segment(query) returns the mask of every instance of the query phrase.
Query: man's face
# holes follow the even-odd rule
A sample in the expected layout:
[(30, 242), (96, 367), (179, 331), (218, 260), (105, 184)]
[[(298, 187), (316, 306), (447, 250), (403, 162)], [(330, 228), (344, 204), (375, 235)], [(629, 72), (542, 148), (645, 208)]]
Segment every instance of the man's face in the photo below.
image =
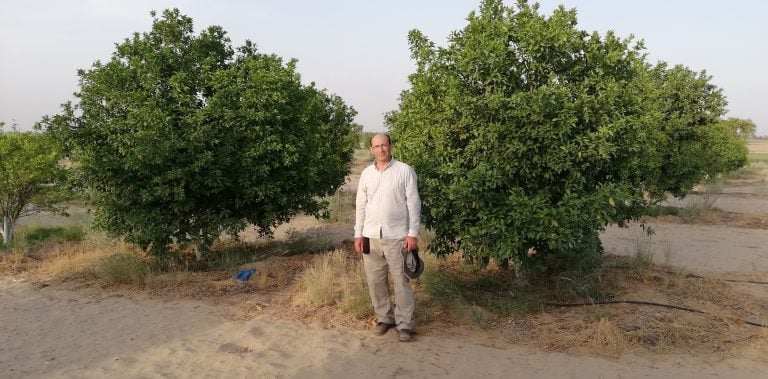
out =
[(374, 156), (377, 161), (382, 162), (388, 162), (391, 158), (391, 146), (386, 136), (378, 135), (372, 139), (371, 144), (371, 152)]

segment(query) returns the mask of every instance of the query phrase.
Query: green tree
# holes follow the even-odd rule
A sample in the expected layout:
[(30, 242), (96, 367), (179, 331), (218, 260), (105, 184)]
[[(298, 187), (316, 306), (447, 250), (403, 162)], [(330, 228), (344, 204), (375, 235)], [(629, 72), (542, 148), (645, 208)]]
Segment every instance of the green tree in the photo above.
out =
[(747, 161), (748, 150), (744, 139), (739, 136), (738, 131), (720, 118), (726, 111), (726, 101), (722, 94), (721, 89), (710, 83), (711, 77), (704, 72), (697, 73), (683, 66), (669, 67), (663, 62), (649, 70), (653, 85), (646, 93), (650, 98), (649, 114), (656, 118), (655, 128), (648, 128), (645, 133), (652, 136), (648, 144), (643, 145), (645, 159), (656, 161), (650, 167), (652, 171), (644, 175), (645, 189), (662, 201), (668, 191), (676, 196), (683, 196), (689, 192), (693, 186), (708, 176), (712, 176), (744, 166)]
[(61, 155), (55, 143), (45, 134), (32, 132), (2, 131), (3, 123), (0, 123), (0, 216), (3, 222), (3, 226), (0, 233), (6, 245), (12, 243), (14, 226), (21, 217), (30, 216), (45, 211), (64, 214), (63, 208), (54, 205), (59, 199), (59, 187), (64, 179), (64, 170), (59, 164)]
[[(568, 268), (602, 252), (598, 233), (610, 223), (622, 224), (641, 215), (650, 203), (665, 198), (665, 191), (682, 192), (714, 168), (727, 169), (719, 155), (713, 155), (705, 168), (689, 162), (700, 156), (686, 156), (687, 151), (715, 135), (725, 103), (719, 90), (708, 82), (708, 76), (680, 68), (646, 64), (643, 45), (608, 33), (603, 36), (578, 30), (575, 10), (559, 7), (549, 18), (538, 13), (538, 5), (520, 1), (508, 8), (499, 0), (482, 1), (479, 11), (469, 14), (467, 27), (450, 35), (448, 48), (438, 47), (416, 29), (408, 35), (416, 70), (409, 78), (412, 87), (402, 93), (400, 107), (386, 118), (402, 159), (412, 164), (419, 174), (424, 207), (424, 224), (435, 231), (432, 249), (439, 256), (461, 251), (471, 261), (485, 263), (492, 259), (503, 264), (514, 260), (516, 269), (531, 273)], [(696, 167), (683, 177), (668, 179), (687, 165)], [(684, 95), (689, 103), (680, 103), (676, 97)], [(670, 158), (679, 158), (683, 163), (669, 164)], [(677, 78), (676, 82), (664, 85), (669, 78)]]
[(164, 11), (159, 19), (155, 14), (151, 32), (137, 33), (117, 45), (109, 62), (95, 62), (90, 70), (79, 70), (80, 86), (76, 104), (66, 103), (61, 114), (43, 120), (42, 124), (62, 140), (81, 171), (83, 183), (97, 193), (95, 224), (103, 229), (162, 255), (172, 243), (195, 244), (203, 255), (212, 242), (224, 232), (235, 236), (249, 224), (254, 224), (264, 235), (299, 212), (320, 216), (325, 213), (321, 198), (331, 194), (343, 183), (357, 138), (352, 123), (355, 112), (338, 97), (301, 82), (294, 59), (287, 62), (276, 56), (260, 53), (249, 40), (234, 50), (222, 27), (212, 26), (195, 36), (192, 20), (175, 9)]
[(724, 123), (739, 136), (744, 139), (754, 138), (756, 134), (756, 125), (751, 119), (747, 119), (735, 118), (731, 117), (721, 121)]

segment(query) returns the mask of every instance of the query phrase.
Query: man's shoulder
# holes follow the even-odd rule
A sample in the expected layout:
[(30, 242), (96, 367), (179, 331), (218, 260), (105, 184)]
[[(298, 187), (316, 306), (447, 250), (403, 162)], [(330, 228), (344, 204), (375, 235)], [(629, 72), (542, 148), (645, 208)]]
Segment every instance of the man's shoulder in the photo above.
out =
[(403, 170), (414, 171), (413, 167), (406, 163), (395, 159), (392, 161), (393, 167), (397, 167), (398, 169)]
[(373, 163), (370, 163), (372, 164), (368, 164), (363, 170), (362, 169), (361, 176), (365, 176), (370, 175), (376, 171)]

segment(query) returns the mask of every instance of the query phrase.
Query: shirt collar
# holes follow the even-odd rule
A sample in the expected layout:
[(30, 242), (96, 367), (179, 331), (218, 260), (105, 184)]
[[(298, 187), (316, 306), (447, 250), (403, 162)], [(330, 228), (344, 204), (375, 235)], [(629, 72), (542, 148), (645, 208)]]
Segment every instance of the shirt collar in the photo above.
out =
[(383, 171), (390, 167), (395, 161), (394, 157), (392, 157), (385, 167), (383, 169), (379, 170), (376, 164), (376, 160), (373, 161), (372, 164), (375, 170), (378, 171)]

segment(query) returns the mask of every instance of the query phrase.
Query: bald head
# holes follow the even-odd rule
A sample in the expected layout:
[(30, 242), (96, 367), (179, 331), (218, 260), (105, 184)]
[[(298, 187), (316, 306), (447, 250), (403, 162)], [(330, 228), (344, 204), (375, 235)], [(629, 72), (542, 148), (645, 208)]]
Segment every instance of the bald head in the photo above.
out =
[(382, 140), (391, 145), (391, 139), (389, 135), (387, 134), (381, 133), (377, 133), (379, 134), (374, 135), (371, 140), (371, 147), (375, 146), (374, 145), (374, 142), (382, 142)]

